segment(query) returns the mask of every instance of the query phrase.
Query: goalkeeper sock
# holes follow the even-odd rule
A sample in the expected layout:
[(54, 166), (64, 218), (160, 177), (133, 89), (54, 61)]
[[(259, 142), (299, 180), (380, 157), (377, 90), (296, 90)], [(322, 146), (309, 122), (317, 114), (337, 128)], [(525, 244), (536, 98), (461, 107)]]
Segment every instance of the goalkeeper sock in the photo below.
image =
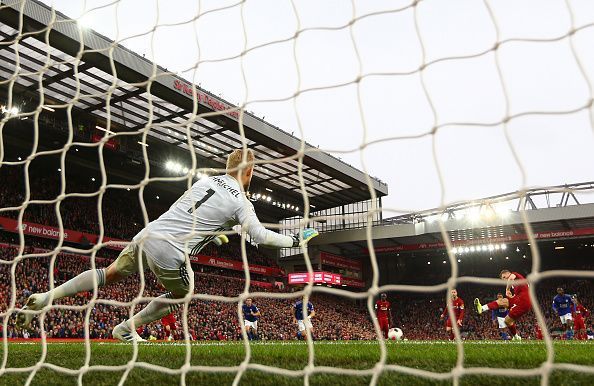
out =
[(154, 299), (142, 310), (126, 321), (128, 328), (132, 328), (132, 322), (134, 323), (134, 327), (137, 328), (144, 325), (161, 318), (173, 312), (179, 308), (180, 304), (162, 302), (160, 299), (173, 299), (172, 294), (168, 292)]
[(54, 300), (74, 295), (80, 292), (92, 291), (94, 287), (93, 278), (95, 275), (96, 277), (97, 288), (105, 285), (105, 281), (106, 269), (96, 269), (94, 270), (88, 270), (80, 274), (50, 291), (46, 292), (48, 296), (52, 291)]

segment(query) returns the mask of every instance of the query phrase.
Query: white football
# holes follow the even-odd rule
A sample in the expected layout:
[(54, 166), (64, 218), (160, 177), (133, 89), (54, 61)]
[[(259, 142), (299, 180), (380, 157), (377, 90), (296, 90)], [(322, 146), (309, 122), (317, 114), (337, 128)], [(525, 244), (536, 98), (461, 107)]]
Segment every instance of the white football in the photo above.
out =
[(388, 332), (388, 339), (393, 340), (402, 340), (403, 336), (403, 333), (401, 329), (399, 328), (391, 328)]

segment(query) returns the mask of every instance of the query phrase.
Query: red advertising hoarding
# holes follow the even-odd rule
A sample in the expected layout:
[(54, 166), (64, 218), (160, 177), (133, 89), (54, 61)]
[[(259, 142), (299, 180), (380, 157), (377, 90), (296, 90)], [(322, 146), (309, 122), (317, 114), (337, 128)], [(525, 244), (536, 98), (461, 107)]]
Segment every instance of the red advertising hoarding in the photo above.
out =
[[(336, 274), (327, 272), (313, 272), (313, 275), (311, 275), (307, 272), (303, 273), (290, 273), (288, 276), (288, 284), (305, 284), (311, 281), (314, 283), (319, 283), (337, 285), (342, 285), (342, 277), (340, 274)], [(310, 280), (311, 277), (314, 280)]]
[[(104, 143), (104, 147), (109, 149), (112, 150), (117, 150), (119, 146), (119, 142), (114, 138), (110, 138)], [(92, 136), (92, 141), (95, 142), (100, 142), (104, 137), (104, 136), (98, 133), (94, 133)]]
[(362, 271), (362, 262), (353, 260), (347, 258), (322, 251), (320, 254), (321, 263), (327, 265), (335, 267), (357, 271)]
[[(209, 106), (215, 111), (220, 111), (232, 109), (233, 107), (226, 104), (220, 101), (206, 93), (196, 88), (196, 96), (198, 101), (205, 104)], [(184, 82), (180, 80), (176, 79), (173, 83), (174, 88), (190, 97), (193, 97), (193, 90), (192, 85)], [(236, 109), (235, 111), (230, 111), (226, 114), (239, 120), (239, 113)]]
[(341, 280), (343, 286), (353, 287), (358, 288), (365, 288), (365, 283), (363, 280), (352, 278), (350, 278), (343, 276)]
[[(538, 240), (569, 238), (583, 236), (589, 236), (594, 235), (594, 228), (582, 228), (578, 229), (563, 231), (558, 231), (538, 232), (534, 233), (534, 238)], [(522, 241), (528, 240), (528, 236), (525, 234), (517, 234), (508, 236), (496, 238), (480, 239), (474, 240), (458, 241), (453, 243), (452, 247), (468, 246), (477, 245), (482, 245), (492, 243), (500, 243)], [(431, 243), (407, 244), (402, 245), (385, 247), (376, 247), (374, 252), (379, 253), (430, 249), (438, 249), (445, 248), (445, 244), (441, 242)], [(362, 250), (366, 253), (370, 251), (366, 248)]]
[[(60, 228), (24, 221), (22, 223), (23, 234), (28, 235), (52, 239), (60, 239)], [(76, 243), (83, 243), (96, 244), (99, 238), (97, 235), (65, 229), (63, 231), (64, 241)], [(13, 219), (2, 217), (0, 217), (0, 227), (9, 232), (18, 233), (18, 222)], [(129, 243), (123, 240), (107, 237), (103, 237), (103, 244), (110, 241), (119, 243), (114, 245), (106, 245), (106, 247), (112, 249), (121, 250)]]
[[(203, 255), (190, 256), (191, 262), (199, 264), (227, 269), (243, 271), (243, 262), (239, 261), (224, 259), (225, 258), (214, 257)], [(283, 275), (283, 271), (280, 268), (255, 265), (249, 265), (249, 270), (251, 273), (255, 273), (268, 276), (279, 276)]]
[[(221, 258), (202, 255), (190, 256), (191, 261), (199, 264), (229, 269), (243, 271), (243, 262), (231, 260)], [(60, 232), (59, 228), (23, 221), (22, 225), (23, 233), (28, 235), (52, 239), (60, 239)], [(65, 242), (82, 243), (97, 244), (99, 237), (96, 235), (64, 229), (63, 233)], [(284, 272), (280, 268), (255, 265), (249, 265), (250, 272), (269, 276), (283, 276)], [(0, 217), (0, 227), (9, 232), (18, 233), (18, 221), (8, 218)], [(107, 248), (121, 250), (129, 243), (123, 240), (106, 237), (103, 237), (103, 243), (110, 241), (118, 243), (111, 245), (106, 245)]]

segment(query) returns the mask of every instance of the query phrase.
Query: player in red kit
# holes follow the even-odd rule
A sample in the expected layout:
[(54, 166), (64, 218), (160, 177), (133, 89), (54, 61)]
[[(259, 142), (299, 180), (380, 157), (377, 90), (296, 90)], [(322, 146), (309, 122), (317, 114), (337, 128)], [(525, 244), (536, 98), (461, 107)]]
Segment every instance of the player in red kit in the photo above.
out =
[(517, 333), (516, 321), (525, 314), (531, 310), (531, 303), (528, 283), (516, 284), (515, 280), (526, 280), (521, 274), (507, 270), (502, 270), (500, 274), (501, 279), (506, 281), (506, 298), (496, 300), (482, 306), (478, 297), (474, 301), (475, 306), (479, 314), (486, 311), (504, 307), (509, 309), (509, 313), (506, 317), (505, 322), (514, 340), (521, 340), (521, 338)]
[[(456, 320), (457, 325), (461, 328), (465, 310), (463, 299), (459, 298), (456, 289), (452, 289), (451, 292), (452, 304), (453, 310)], [(452, 324), (449, 316), (447, 304), (443, 312), (440, 317), (440, 321), (445, 319), (445, 326), (446, 332), (450, 340), (454, 340), (455, 336), (452, 328)]]
[(172, 312), (161, 319), (161, 323), (163, 326), (165, 330), (167, 336), (167, 340), (172, 341), (174, 340), (173, 333), (177, 328), (175, 315)]
[(573, 316), (574, 320), (574, 329), (576, 333), (577, 340), (587, 340), (586, 325), (585, 323), (590, 314), (589, 310), (582, 305), (575, 294), (572, 298), (575, 304)]
[(383, 292), (380, 296), (380, 300), (376, 301), (375, 305), (376, 315), (380, 329), (384, 335), (384, 339), (388, 339), (388, 332), (391, 324), (391, 304), (387, 299), (387, 295)]

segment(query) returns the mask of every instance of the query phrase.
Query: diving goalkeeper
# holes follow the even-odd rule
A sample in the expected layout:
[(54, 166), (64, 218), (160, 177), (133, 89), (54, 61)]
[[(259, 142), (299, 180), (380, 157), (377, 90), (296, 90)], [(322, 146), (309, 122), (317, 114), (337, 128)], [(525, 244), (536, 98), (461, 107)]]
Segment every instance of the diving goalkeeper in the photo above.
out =
[(36, 314), (54, 300), (75, 295), (80, 292), (93, 290), (95, 279), (98, 286), (104, 286), (121, 280), (138, 271), (141, 258), (144, 268), (148, 266), (168, 292), (154, 299), (142, 310), (129, 319), (116, 326), (112, 332), (114, 338), (128, 342), (144, 340), (136, 333), (135, 328), (159, 319), (178, 309), (181, 304), (161, 301), (166, 298), (173, 299), (186, 297), (190, 290), (190, 277), (193, 273), (186, 254), (197, 254), (209, 241), (220, 245), (228, 241), (226, 236), (216, 234), (239, 224), (250, 236), (253, 241), (261, 245), (276, 248), (300, 247), (319, 234), (313, 229), (304, 229), (301, 235), (286, 236), (264, 228), (257, 217), (253, 206), (244, 193), (248, 191), (253, 174), (254, 152), (250, 149), (246, 150), (246, 163), (242, 164), (244, 154), (242, 149), (236, 149), (227, 157), (227, 174), (215, 176), (197, 182), (187, 191), (162, 215), (139, 232), (108, 268), (88, 270), (50, 291), (31, 295), (17, 317), (17, 325), (26, 328)]

